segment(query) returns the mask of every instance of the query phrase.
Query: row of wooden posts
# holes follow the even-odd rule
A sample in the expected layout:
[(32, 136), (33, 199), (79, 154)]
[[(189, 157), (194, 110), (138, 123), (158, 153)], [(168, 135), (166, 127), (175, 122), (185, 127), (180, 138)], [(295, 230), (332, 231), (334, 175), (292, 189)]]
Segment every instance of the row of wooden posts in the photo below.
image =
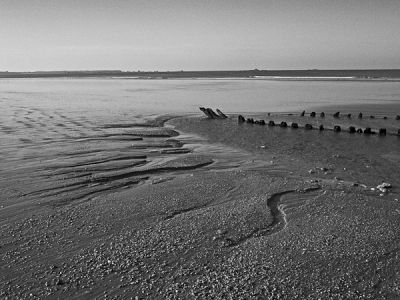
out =
[[(281, 123), (277, 124), (272, 120), (267, 123), (263, 120), (254, 120), (253, 118), (249, 118), (245, 119), (242, 115), (238, 115), (238, 123), (246, 123), (263, 125), (274, 126), (278, 126), (284, 128), (290, 127), (287, 123), (288, 122), (282, 121)], [(211, 108), (200, 107), (199, 109), (209, 118), (214, 119), (226, 119), (227, 117), (223, 112), (218, 109), (217, 108), (215, 113)], [(351, 126), (347, 129), (349, 133), (363, 133), (368, 135), (377, 133), (369, 127), (364, 128), (366, 129), (358, 128), (357, 130), (355, 126)], [(382, 136), (386, 136), (387, 132), (386, 128), (380, 128), (378, 134)], [(332, 128), (334, 132), (341, 132), (342, 130), (341, 126), (336, 125)], [(295, 129), (300, 128), (298, 123), (293, 122), (290, 126), (291, 128)], [(304, 127), (306, 130), (310, 130), (314, 129), (312, 125), (307, 123)], [(340, 111), (333, 114), (333, 118), (340, 118)], [(326, 129), (324, 127), (322, 124), (318, 126), (318, 130), (322, 131)], [(309, 117), (316, 117), (316, 112), (311, 112)], [(319, 117), (324, 118), (325, 117), (325, 113), (321, 112)], [(359, 120), (363, 118), (363, 115), (361, 112), (358, 115)], [(396, 115), (396, 120), (400, 120), (400, 115)], [(305, 110), (299, 116), (305, 116)], [(347, 118), (351, 118), (352, 114), (347, 114)], [(396, 134), (400, 137), (400, 128)], [(370, 116), (370, 118), (375, 118), (374, 116)], [(384, 119), (388, 119), (385, 116)]]
[[(253, 118), (249, 118), (245, 119), (242, 115), (238, 115), (238, 122), (241, 123), (247, 122), (246, 123), (262, 125), (267, 125), (271, 127), (276, 126), (278, 126), (284, 128), (290, 127), (294, 129), (300, 128), (299, 127), (298, 123), (293, 122), (290, 126), (289, 126), (287, 122), (283, 121), (282, 122), (277, 124), (273, 121), (272, 120), (267, 123), (263, 120), (254, 120)], [(352, 126), (351, 125), (348, 129), (349, 134), (350, 133), (359, 133), (359, 134), (363, 133), (368, 135), (371, 134), (375, 134), (377, 133), (370, 128), (371, 127), (367, 127), (364, 129), (360, 128), (356, 129), (356, 127)], [(387, 132), (386, 128), (380, 128), (378, 133), (382, 136), (386, 136)], [(337, 125), (335, 125), (333, 129), (334, 132), (341, 132), (342, 130), (341, 126)], [(314, 129), (312, 125), (307, 123), (304, 127), (306, 130), (310, 130)], [(324, 127), (322, 124), (318, 126), (318, 130), (322, 131), (326, 129)], [(400, 130), (399, 128), (397, 135), (400, 136)]]
[[(339, 118), (340, 116), (340, 112), (337, 112), (333, 114), (334, 119), (335, 118)], [(358, 119), (363, 119), (363, 113), (360, 112), (358, 115)], [(316, 112), (311, 112), (310, 115), (310, 117), (316, 117)], [(346, 116), (348, 118), (352, 118), (352, 114), (351, 113), (347, 113)], [(325, 113), (323, 112), (321, 112), (320, 115), (321, 118), (323, 118), (325, 117)], [(304, 111), (299, 115), (301, 116), (305, 116), (306, 111)], [(396, 115), (395, 119), (398, 120), (400, 120), (400, 115)], [(376, 116), (370, 115), (369, 118), (374, 119), (375, 117)], [(384, 119), (388, 119), (385, 115), (383, 118)]]

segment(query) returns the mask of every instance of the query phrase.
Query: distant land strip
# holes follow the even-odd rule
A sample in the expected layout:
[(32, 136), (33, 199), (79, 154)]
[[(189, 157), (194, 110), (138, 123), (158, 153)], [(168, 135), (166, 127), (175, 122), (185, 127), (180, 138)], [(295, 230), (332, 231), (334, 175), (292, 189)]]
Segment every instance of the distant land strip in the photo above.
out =
[(79, 71), (46, 71), (24, 72), (16, 72), (0, 71), (0, 78), (62, 78), (107, 77), (120, 78), (145, 79), (158, 79), (181, 78), (252, 78), (265, 77), (273, 79), (274, 77), (281, 78), (303, 78), (308, 79), (317, 78), (330, 80), (328, 78), (337, 79), (343, 78), (346, 79), (365, 80), (394, 79), (400, 79), (400, 69), (373, 69), (351, 70), (321, 70), (317, 69), (299, 70), (262, 70), (254, 69), (252, 70), (214, 71), (131, 71), (109, 70)]

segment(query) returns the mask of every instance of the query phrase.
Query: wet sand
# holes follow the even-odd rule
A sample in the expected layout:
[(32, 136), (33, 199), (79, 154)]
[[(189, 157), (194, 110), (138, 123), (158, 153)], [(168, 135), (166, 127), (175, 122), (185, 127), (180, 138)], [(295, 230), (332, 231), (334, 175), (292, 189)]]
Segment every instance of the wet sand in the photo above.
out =
[[(399, 250), (400, 204), (400, 137), (351, 134), (344, 131), (349, 126), (380, 128), (385, 127), (389, 133), (395, 133), (400, 124), (395, 118), (396, 105), (385, 108), (386, 121), (381, 114), (374, 119), (367, 118), (368, 107), (355, 107), (367, 113), (363, 120), (342, 116), (335, 120), (328, 111), (325, 118), (283, 114), (257, 114), (245, 116), (260, 119), (317, 125), (323, 123), (327, 129), (340, 124), (344, 132), (324, 131), (271, 127), (245, 123), (239, 125), (235, 114), (224, 120), (209, 120), (198, 114), (182, 117), (159, 117), (144, 121), (94, 124), (84, 119), (54, 120), (54, 137), (40, 134), (39, 117), (15, 118), (30, 134), (14, 132), (1, 150), (3, 157), (0, 183), (2, 192), (0, 232), (0, 296), (12, 298), (166, 298), (190, 298), (343, 299), (395, 299), (400, 296)], [(391, 183), (392, 187), (386, 194), (375, 189), (382, 181)], [(69, 126), (76, 134), (65, 134), (64, 126)], [(14, 130), (12, 126), (3, 125), (2, 131)]]

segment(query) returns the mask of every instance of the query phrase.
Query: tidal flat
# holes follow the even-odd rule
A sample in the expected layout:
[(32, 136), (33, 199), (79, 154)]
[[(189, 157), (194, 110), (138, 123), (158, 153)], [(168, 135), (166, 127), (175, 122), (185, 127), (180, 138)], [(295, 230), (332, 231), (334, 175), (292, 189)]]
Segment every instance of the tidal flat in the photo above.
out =
[[(277, 126), (238, 122), (238, 114), (226, 112), (228, 119), (208, 119), (200, 111), (178, 114), (120, 113), (110, 116), (100, 112), (83, 113), (73, 105), (67, 109), (63, 101), (58, 108), (12, 100), (2, 97), (2, 103), (9, 104), (2, 114), (1, 126), (0, 215), (0, 298), (125, 299), (129, 298), (188, 299), (220, 298), (289, 299), (395, 299), (400, 296), (399, 250), (400, 246), (400, 138), (397, 134), (400, 124), (396, 118), (400, 109), (397, 103), (311, 107), (301, 117), (301, 111), (242, 113), (247, 119), (273, 121)], [(349, 126), (364, 129), (369, 126), (377, 134), (349, 133)], [(390, 188), (377, 188), (383, 183), (390, 183)], [(379, 128), (386, 128), (386, 135), (379, 135)], [(305, 124), (311, 124), (314, 130), (305, 130)], [(334, 126), (341, 126), (341, 132), (334, 132)], [(337, 110), (341, 112), (337, 119), (332, 116)], [(362, 120), (357, 117), (359, 111), (364, 113)], [(300, 128), (290, 128), (294, 121)], [(288, 127), (278, 126), (284, 120)], [(325, 130), (317, 130), (322, 123)]]

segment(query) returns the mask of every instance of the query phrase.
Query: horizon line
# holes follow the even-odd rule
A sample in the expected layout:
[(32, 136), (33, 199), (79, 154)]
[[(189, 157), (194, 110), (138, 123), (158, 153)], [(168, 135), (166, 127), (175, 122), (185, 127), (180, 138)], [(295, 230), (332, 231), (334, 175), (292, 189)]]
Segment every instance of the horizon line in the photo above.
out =
[(76, 70), (78, 69), (50, 70), (38, 70), (20, 71), (0, 70), (0, 73), (51, 73), (74, 72), (104, 72), (127, 73), (165, 73), (169, 72), (173, 73), (186, 72), (250, 72), (248, 71), (257, 72), (286, 71), (370, 71), (375, 70), (373, 71), (383, 70), (381, 71), (390, 70), (400, 70), (400, 67), (396, 68), (325, 68), (309, 68), (277, 69), (260, 69), (256, 68), (250, 69), (197, 69), (187, 70), (183, 69), (177, 70), (143, 70), (139, 69), (135, 70), (108, 69), (84, 69)]

